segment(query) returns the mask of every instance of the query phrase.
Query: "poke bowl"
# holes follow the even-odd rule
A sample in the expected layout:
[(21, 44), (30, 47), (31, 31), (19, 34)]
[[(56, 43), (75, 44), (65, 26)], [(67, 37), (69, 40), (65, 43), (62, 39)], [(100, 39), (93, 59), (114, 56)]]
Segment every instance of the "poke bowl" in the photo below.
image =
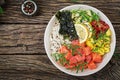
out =
[(52, 17), (47, 26), (45, 31), (44, 40), (44, 44), (47, 55), (51, 62), (61, 71), (70, 75), (77, 76), (85, 76), (96, 73), (97, 72), (103, 68), (109, 62), (112, 57), (113, 56), (116, 44), (116, 38), (114, 29), (112, 24), (105, 14), (99, 10), (91, 6), (78, 4), (79, 5), (76, 5), (68, 6), (60, 10)]

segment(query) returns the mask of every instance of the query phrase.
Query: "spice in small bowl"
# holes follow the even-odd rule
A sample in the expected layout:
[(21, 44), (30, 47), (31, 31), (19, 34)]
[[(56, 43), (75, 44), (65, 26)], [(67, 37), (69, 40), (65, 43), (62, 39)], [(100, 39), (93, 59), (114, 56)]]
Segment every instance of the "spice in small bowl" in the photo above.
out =
[(21, 9), (23, 13), (24, 14), (28, 16), (31, 16), (35, 14), (37, 10), (37, 6), (35, 2), (32, 0), (26, 0), (26, 2), (25, 0), (21, 6)]

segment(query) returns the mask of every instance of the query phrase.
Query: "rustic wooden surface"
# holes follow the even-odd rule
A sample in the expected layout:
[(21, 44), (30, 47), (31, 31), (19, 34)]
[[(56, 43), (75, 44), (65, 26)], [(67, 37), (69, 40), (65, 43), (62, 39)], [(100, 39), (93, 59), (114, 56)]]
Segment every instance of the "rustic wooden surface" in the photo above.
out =
[(4, 7), (4, 14), (0, 15), (0, 80), (120, 80), (120, 57), (116, 58), (117, 57), (113, 57), (111, 61), (100, 71), (95, 74), (89, 76), (83, 77), (76, 77), (68, 75), (60, 71), (51, 63), (46, 54), (44, 47), (44, 32), (47, 24), (51, 17), (60, 9), (66, 6), (72, 5), (75, 4), (85, 4), (90, 5), (97, 8), (105, 13), (111, 21), (113, 25), (116, 32), (117, 42), (116, 47), (115, 54), (119, 54), (120, 48), (120, 0), (70, 0), (34, 0), (37, 2), (39, 9), (37, 16), (31, 17), (27, 17), (22, 14), (20, 10), (20, 6), (22, 2), (22, 0), (7, 0), (6, 4)]

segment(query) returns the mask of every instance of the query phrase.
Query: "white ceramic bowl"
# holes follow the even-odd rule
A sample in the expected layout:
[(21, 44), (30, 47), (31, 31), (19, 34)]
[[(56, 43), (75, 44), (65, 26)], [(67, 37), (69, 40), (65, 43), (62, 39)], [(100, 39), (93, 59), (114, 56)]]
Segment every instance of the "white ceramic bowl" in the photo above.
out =
[(67, 70), (66, 68), (58, 64), (55, 60), (51, 55), (50, 44), (50, 36), (52, 28), (52, 26), (54, 26), (56, 20), (57, 20), (55, 16), (52, 17), (47, 26), (45, 31), (44, 40), (44, 44), (47, 55), (50, 60), (57, 68), (65, 73), (76, 76), (86, 76), (97, 72), (103, 68), (104, 66), (105, 68), (105, 65), (109, 62), (112, 57), (113, 56), (116, 44), (116, 37), (115, 32), (113, 26), (110, 21), (104, 14), (105, 13), (103, 13), (99, 10), (93, 7), (87, 5), (83, 5), (79, 4), (80, 5), (74, 5), (66, 7), (62, 9), (61, 10), (61, 11), (64, 10), (80, 9), (88, 9), (94, 11), (94, 12), (99, 14), (100, 18), (104, 21), (109, 25), (112, 32), (111, 42), (110, 47), (111, 47), (110, 50), (111, 48), (110, 52), (105, 55), (104, 56), (103, 61), (100, 63), (99, 63), (97, 68), (93, 70), (85, 69), (82, 73), (80, 70), (77, 74), (76, 71)]

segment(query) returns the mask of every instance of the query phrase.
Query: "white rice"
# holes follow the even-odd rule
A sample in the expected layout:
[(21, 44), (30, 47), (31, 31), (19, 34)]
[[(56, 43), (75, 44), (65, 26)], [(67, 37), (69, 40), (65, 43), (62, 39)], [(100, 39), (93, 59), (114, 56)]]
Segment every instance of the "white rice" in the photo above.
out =
[(58, 52), (58, 51), (61, 46), (61, 44), (66, 43), (66, 44), (70, 44), (71, 43), (68, 39), (64, 40), (62, 35), (59, 34), (60, 24), (58, 22), (54, 24), (56, 25), (52, 27), (52, 30), (50, 36), (50, 48), (52, 53), (54, 53)]

